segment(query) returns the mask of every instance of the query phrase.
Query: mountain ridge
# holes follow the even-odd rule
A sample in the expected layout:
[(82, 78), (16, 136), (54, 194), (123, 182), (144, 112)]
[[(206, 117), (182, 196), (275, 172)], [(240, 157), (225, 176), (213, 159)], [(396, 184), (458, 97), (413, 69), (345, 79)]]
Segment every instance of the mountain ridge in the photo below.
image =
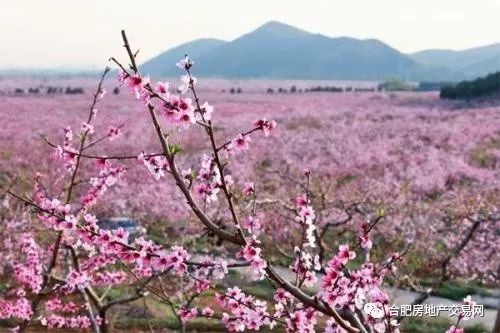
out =
[(495, 43), (487, 45), (460, 50), (438, 49), (429, 49), (409, 54), (410, 57), (416, 61), (426, 66), (433, 67), (441, 67), (445, 66), (455, 71), (461, 71), (470, 74), (466, 76), (482, 76), (500, 69), (500, 43)]
[[(174, 55), (180, 56), (179, 49), (185, 50), (196, 62), (196, 75), (207, 77), (246, 78), (321, 79), (350, 80), (384, 80), (391, 79), (440, 81), (445, 80), (452, 81), (462, 79), (467, 76), (455, 69), (449, 69), (444, 66), (432, 66), (424, 65), (410, 56), (399, 51), (378, 39), (358, 39), (350, 37), (329, 37), (322, 34), (313, 33), (276, 21), (269, 21), (256, 29), (230, 41), (219, 41), (206, 47), (201, 47), (203, 52), (199, 52), (200, 44), (206, 44), (205, 39), (197, 40), (170, 49), (142, 65), (142, 70), (152, 75), (171, 76), (180, 73), (172, 66), (167, 66), (167, 62), (174, 63)], [(488, 62), (482, 66), (489, 66)]]
[(174, 67), (166, 67), (167, 61), (172, 60), (172, 54), (179, 54), (178, 49), (183, 48), (196, 62), (196, 75), (208, 77), (317, 79), (374, 80), (380, 80), (392, 78), (419, 79), (431, 76), (421, 65), (395, 49), (376, 39), (358, 39), (350, 37), (337, 37), (333, 38), (320, 34), (316, 34), (276, 21), (271, 21), (231, 41), (217, 43), (204, 49), (202, 53), (189, 51), (189, 46), (198, 46), (203, 40), (194, 41), (169, 50), (146, 62), (142, 66), (143, 71), (153, 75), (167, 76), (179, 74)]

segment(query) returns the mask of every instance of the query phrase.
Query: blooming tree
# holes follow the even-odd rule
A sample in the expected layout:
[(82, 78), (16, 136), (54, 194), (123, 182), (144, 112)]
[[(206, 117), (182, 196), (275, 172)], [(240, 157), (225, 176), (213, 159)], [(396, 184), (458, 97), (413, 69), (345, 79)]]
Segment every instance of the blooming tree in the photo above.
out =
[[(373, 245), (372, 235), (385, 216), (384, 211), (366, 212), (359, 203), (341, 206), (346, 225), (356, 214), (364, 220), (352, 230), (355, 237), (348, 237), (330, 251), (326, 251), (323, 236), (335, 223), (326, 222), (327, 218), (314, 210), (315, 193), (310, 189), (314, 173), (308, 169), (301, 170), (304, 188), (285, 205), (273, 206), (272, 211), (282, 208), (294, 236), (280, 249), (290, 260), (293, 279), (287, 277), (272, 264), (268, 221), (277, 217), (261, 204), (259, 179), (240, 179), (231, 174), (232, 166), (246, 156), (259, 136), (272, 138), (277, 122), (263, 118), (255, 120), (249, 129), (230, 138), (218, 138), (214, 124), (218, 113), (212, 105), (200, 99), (196, 87), (197, 79), (191, 74), (195, 63), (187, 56), (176, 64), (183, 73), (177, 92), (164, 82), (153, 82), (141, 73), (126, 36), (122, 31), (122, 36), (129, 60), (128, 67), (115, 59), (111, 59), (119, 68), (119, 82), (133, 94), (143, 110), (136, 117), (148, 117), (158, 142), (158, 152), (139, 151), (120, 156), (88, 153), (89, 148), (119, 138), (123, 125), (112, 124), (100, 137), (92, 124), (97, 115), (96, 103), (105, 96), (100, 82), (88, 114), (78, 130), (67, 126), (63, 130), (62, 143), (58, 144), (46, 139), (66, 171), (54, 181), (37, 174), (33, 194), (25, 198), (9, 188), (8, 193), (26, 204), (41, 227), (55, 235), (53, 245), (41, 246), (42, 239), (26, 234), (17, 241), (20, 251), (13, 266), (14, 281), (10, 290), (1, 301), (0, 317), (13, 320), (15, 330), (24, 331), (34, 321), (52, 328), (90, 328), (98, 333), (108, 330), (107, 310), (116, 305), (132, 302), (149, 294), (168, 304), (182, 324), (198, 317), (221, 321), (229, 331), (259, 330), (280, 325), (290, 332), (315, 332), (321, 327), (327, 332), (399, 332), (397, 319), (390, 316), (390, 300), (382, 285), (385, 277), (396, 272), (396, 265), (408, 250), (408, 244), (401, 244), (400, 252), (381, 253), (375, 262), (368, 254)], [(173, 182), (185, 203), (186, 210), (196, 223), (194, 231), (216, 237), (225, 251), (204, 255), (191, 251), (182, 241), (160, 244), (143, 235), (129, 235), (124, 229), (108, 230), (101, 228), (93, 211), (99, 202), (105, 202), (105, 195), (127, 172), (126, 160), (137, 160), (147, 175), (160, 183)], [(268, 280), (274, 288), (273, 301), (266, 301), (246, 293), (238, 286), (223, 288), (218, 284), (228, 273), (230, 269), (248, 270), (254, 280)], [(197, 131), (206, 138), (207, 147), (201, 147), (196, 170), (186, 165), (182, 142), (175, 142), (176, 134), (185, 131)], [(195, 298), (213, 291), (213, 307), (197, 308)], [(131, 294), (113, 299), (106, 296), (108, 286), (124, 288)], [(382, 315), (365, 314), (362, 310), (366, 302), (375, 304)], [(319, 291), (311, 292), (309, 288), (319, 284)]]

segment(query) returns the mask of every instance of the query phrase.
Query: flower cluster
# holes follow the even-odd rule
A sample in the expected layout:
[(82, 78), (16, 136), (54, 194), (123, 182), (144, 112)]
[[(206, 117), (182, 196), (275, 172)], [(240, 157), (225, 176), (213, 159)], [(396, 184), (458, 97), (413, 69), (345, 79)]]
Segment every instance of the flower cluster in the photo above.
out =
[(366, 319), (376, 332), (382, 333), (389, 329), (393, 332), (398, 332), (398, 323), (390, 317), (389, 304), (389, 296), (381, 289), (384, 276), (391, 270), (396, 269), (393, 265), (394, 261), (399, 259), (399, 254), (393, 254), (385, 267), (378, 268), (372, 263), (364, 263), (359, 270), (349, 271), (346, 267), (349, 261), (354, 259), (357, 255), (346, 245), (341, 245), (338, 252), (328, 263), (326, 269), (326, 274), (323, 278), (322, 283), (321, 297), (331, 308), (348, 308), (353, 311), (363, 309), (365, 304), (369, 303), (373, 304), (377, 307), (376, 311), (370, 311)]
[[(462, 320), (466, 321), (470, 319), (470, 317), (468, 317), (466, 313), (462, 312), (463, 311), (464, 307), (462, 307), (458, 316), (457, 322), (456, 324), (451, 326), (445, 333), (465, 333), (464, 329), (459, 327), (459, 325)], [(472, 300), (471, 296), (469, 295), (463, 299), (463, 303), (465, 307), (465, 308), (471, 309), (476, 305), (476, 302)]]
[(242, 258), (251, 264), (252, 276), (256, 279), (260, 280), (264, 279), (265, 275), (265, 270), (267, 266), (266, 261), (262, 258), (261, 253), (262, 251), (260, 247), (258, 247), (258, 242), (253, 238), (253, 242), (248, 242), (236, 255), (237, 258)]
[(223, 312), (222, 317), (222, 321), (228, 330), (231, 331), (258, 330), (265, 326), (272, 328), (277, 323), (269, 313), (268, 314), (266, 302), (255, 299), (255, 297), (247, 295), (237, 287), (228, 288), (225, 294), (216, 294), (215, 298), (219, 306), (229, 310), (230, 313)]
[[(83, 307), (71, 301), (65, 302), (58, 297), (56, 297), (46, 301), (44, 305), (46, 314), (40, 319), (40, 323), (48, 328), (87, 329), (91, 327), (91, 322), (88, 317), (80, 314), (79, 313), (85, 310)], [(101, 318), (96, 317), (96, 324), (100, 324)]]
[(310, 204), (309, 200), (306, 194), (304, 194), (296, 198), (297, 214), (296, 221), (305, 226), (306, 235), (305, 235), (306, 241), (304, 245), (313, 248), (316, 246), (316, 241), (314, 233), (317, 227), (314, 225), (315, 213), (313, 208)]
[(138, 156), (138, 160), (144, 164), (147, 168), (151, 175), (157, 180), (165, 176), (165, 175), (169, 170), (168, 162), (166, 161), (165, 157), (161, 156), (146, 156), (143, 152)]
[(82, 329), (89, 329), (91, 326), (91, 322), (87, 316), (80, 316), (82, 315), (67, 317), (63, 316), (54, 314), (49, 315), (49, 316), (41, 318), (40, 322), (44, 326), (51, 329), (55, 328)]
[(312, 287), (317, 281), (317, 279), (315, 271), (317, 271), (321, 268), (318, 255), (313, 255), (297, 247), (295, 249), (296, 256), (294, 264), (290, 267), (293, 272), (297, 275), (299, 281), (308, 287)]
[(101, 196), (106, 192), (109, 187), (113, 186), (124, 173), (125, 171), (124, 167), (120, 166), (115, 166), (110, 163), (106, 159), (106, 161), (102, 166), (99, 172), (98, 176), (90, 178), (90, 183), (91, 187), (85, 196), (81, 200), (83, 207), (87, 208), (95, 204), (100, 196)]
[(240, 134), (233, 139), (232, 139), (230, 143), (226, 148), (227, 152), (235, 151), (249, 150), (249, 144), (251, 141), (251, 137), (248, 135)]
[(40, 250), (33, 237), (29, 235), (23, 235), (20, 240), (20, 252), (25, 256), (24, 262), (15, 263), (13, 267), (15, 279), (22, 285), (33, 292), (38, 293), (41, 289), (43, 277), (43, 269), (40, 256)]
[(169, 94), (162, 98), (161, 110), (165, 118), (169, 123), (173, 124), (178, 125), (185, 129), (196, 122), (195, 111), (191, 98), (184, 98), (174, 94)]
[(28, 320), (32, 316), (33, 312), (31, 308), (30, 302), (26, 297), (19, 295), (13, 300), (0, 300), (0, 319), (8, 319), (15, 318), (23, 320)]
[(73, 132), (70, 126), (64, 128), (64, 138), (63, 145), (55, 147), (55, 156), (64, 161), (64, 166), (68, 172), (74, 170), (76, 162), (77, 154), (77, 150), (72, 146), (73, 136)]
[(186, 266), (185, 262), (189, 259), (190, 255), (188, 253), (183, 247), (179, 246), (173, 246), (170, 251), (161, 250), (158, 252), (158, 257), (154, 258), (152, 264), (152, 268), (160, 272), (164, 271), (168, 269), (172, 269), (179, 274), (183, 274), (186, 270)]
[(129, 88), (134, 94), (137, 99), (143, 101), (146, 105), (150, 103), (151, 97), (150, 92), (148, 88), (150, 83), (149, 77), (142, 78), (138, 75), (129, 75), (122, 71), (119, 74), (119, 80), (122, 84), (126, 84)]
[(217, 194), (219, 193), (221, 185), (221, 180), (220, 171), (216, 167), (214, 159), (208, 155), (204, 155), (201, 162), (201, 166), (197, 176), (198, 183), (195, 186), (195, 193), (207, 203), (209, 203), (217, 200)]
[(269, 121), (264, 118), (257, 120), (254, 124), (255, 126), (263, 131), (265, 136), (267, 137), (270, 133), (270, 132), (276, 128), (277, 124), (274, 120)]
[[(186, 129), (196, 122), (197, 118), (195, 112), (199, 115), (198, 119), (210, 120), (210, 115), (213, 111), (213, 107), (206, 103), (196, 109), (192, 102), (191, 98), (184, 97), (170, 92), (168, 82), (157, 82), (153, 89), (149, 77), (143, 78), (137, 75), (131, 75), (121, 72), (118, 79), (123, 83), (127, 84), (129, 88), (134, 94), (137, 99), (141, 100), (147, 105), (151, 107), (154, 99), (158, 101), (158, 108), (168, 122)], [(183, 94), (196, 83), (196, 79), (188, 75), (184, 75), (180, 78), (183, 83), (179, 88), (180, 92)]]

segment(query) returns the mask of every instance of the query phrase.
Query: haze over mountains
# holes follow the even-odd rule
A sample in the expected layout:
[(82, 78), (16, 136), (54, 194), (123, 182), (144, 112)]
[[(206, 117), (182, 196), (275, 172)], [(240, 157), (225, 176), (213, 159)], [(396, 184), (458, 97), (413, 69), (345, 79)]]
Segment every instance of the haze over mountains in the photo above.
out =
[(496, 44), (459, 51), (451, 50), (428, 50), (417, 52), (411, 55), (411, 58), (425, 66), (432, 67), (445, 67), (457, 72), (461, 72), (469, 76), (480, 76), (500, 70), (500, 43)]
[(271, 21), (251, 32), (231, 41), (225, 41), (214, 39), (199, 39), (168, 50), (142, 64), (141, 68), (143, 72), (157, 77), (178, 76), (180, 71), (174, 65), (185, 53), (196, 61), (196, 75), (208, 77), (243, 78), (329, 79), (336, 80), (377, 80), (396, 79), (422, 81), (455, 81), (467, 78), (471, 78), (500, 70), (500, 43), (462, 51), (442, 50), (428, 50), (406, 55), (376, 39), (358, 39), (346, 37), (331, 38), (324, 35), (310, 33), (282, 23)]

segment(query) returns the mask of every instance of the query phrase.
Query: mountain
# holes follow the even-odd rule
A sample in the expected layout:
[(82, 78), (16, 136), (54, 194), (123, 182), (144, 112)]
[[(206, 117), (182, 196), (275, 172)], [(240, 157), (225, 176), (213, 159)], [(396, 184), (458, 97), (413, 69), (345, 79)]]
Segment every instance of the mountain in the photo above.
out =
[(417, 52), (410, 55), (411, 58), (425, 66), (430, 67), (445, 67), (453, 71), (462, 72), (467, 77), (476, 77), (500, 70), (500, 43), (458, 51), (456, 50), (450, 50), (434, 49)]
[[(449, 67), (446, 59), (450, 56), (439, 51), (426, 51), (420, 54), (406, 55), (376, 39), (358, 39), (347, 37), (332, 38), (321, 34), (314, 34), (279, 22), (271, 21), (253, 31), (231, 41), (226, 42), (212, 39), (199, 39), (173, 48), (144, 63), (141, 67), (143, 72), (156, 76), (176, 76), (180, 73), (174, 64), (187, 53), (196, 62), (195, 75), (209, 77), (244, 78), (328, 79), (337, 80), (378, 80), (397, 79), (421, 81), (457, 81), (465, 78), (464, 71), (473, 73), (482, 71), (492, 66), (484, 55), (485, 62), (469, 63), (472, 67)], [(487, 51), (493, 56), (500, 53)], [(441, 61), (433, 61), (434, 57)]]
[(226, 43), (226, 41), (206, 38), (207, 39), (200, 39), (183, 44), (160, 54), (140, 66), (142, 71), (145, 73), (153, 74), (156, 76), (166, 76), (171, 75), (175, 72), (178, 73), (178, 68), (176, 67), (176, 63), (187, 54), (193, 59), (197, 59), (201, 57), (206, 53), (216, 48), (217, 47)]
[(196, 71), (198, 75), (207, 76), (240, 77), (310, 79), (318, 79), (373, 80), (395, 77), (412, 77), (421, 70), (418, 64), (404, 55), (377, 40), (359, 40), (351, 38), (331, 38), (318, 34), (314, 34), (277, 22), (269, 22), (259, 28), (228, 43), (222, 45), (200, 57)]
[(179, 71), (174, 64), (186, 53), (196, 61), (196, 75), (210, 77), (247, 78), (329, 79), (348, 80), (380, 80), (392, 78), (419, 79), (432, 75), (419, 64), (402, 53), (375, 39), (360, 40), (346, 37), (332, 38), (319, 34), (313, 34), (285, 24), (271, 21), (253, 31), (229, 42), (210, 39), (200, 39), (175, 47), (144, 63), (141, 67), (142, 72), (157, 76), (179, 75)]

